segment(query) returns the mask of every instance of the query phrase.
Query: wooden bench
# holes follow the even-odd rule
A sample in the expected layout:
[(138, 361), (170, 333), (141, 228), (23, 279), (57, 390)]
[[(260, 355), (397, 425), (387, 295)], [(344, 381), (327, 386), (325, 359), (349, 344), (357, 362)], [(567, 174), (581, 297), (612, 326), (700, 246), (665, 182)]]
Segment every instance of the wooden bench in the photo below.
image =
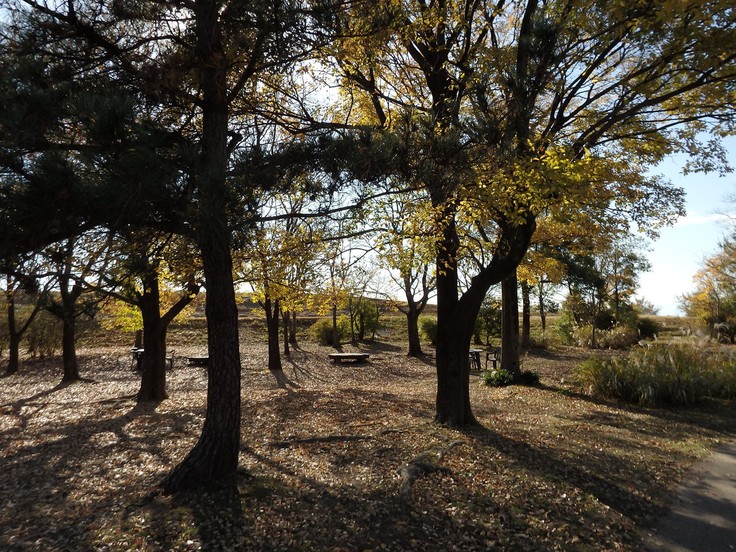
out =
[(364, 362), (371, 356), (367, 353), (332, 353), (327, 356), (336, 364), (340, 364), (346, 361), (350, 361), (356, 363), (360, 363)]
[(187, 357), (188, 362), (191, 364), (198, 366), (208, 366), (209, 364), (209, 357), (207, 356), (190, 356), (192, 357)]

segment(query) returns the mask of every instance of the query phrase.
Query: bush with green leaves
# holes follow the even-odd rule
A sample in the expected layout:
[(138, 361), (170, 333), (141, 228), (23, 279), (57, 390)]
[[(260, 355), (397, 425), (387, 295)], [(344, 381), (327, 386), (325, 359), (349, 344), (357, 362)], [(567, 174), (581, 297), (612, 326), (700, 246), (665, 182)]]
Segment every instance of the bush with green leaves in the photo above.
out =
[(482, 376), (482, 380), (485, 385), (497, 387), (506, 386), (512, 384), (514, 381), (514, 376), (512, 372), (502, 368), (499, 368), (483, 372)]
[(353, 312), (353, 322), (358, 339), (364, 339), (368, 336), (373, 337), (381, 327), (379, 320), (380, 313), (378, 307), (374, 301), (362, 299), (356, 305)]
[(569, 310), (563, 310), (554, 323), (552, 330), (553, 335), (560, 344), (567, 345), (572, 345), (575, 343), (574, 334), (576, 326), (573, 316)]
[(736, 398), (736, 355), (708, 351), (689, 343), (655, 343), (642, 347), (637, 347), (625, 355), (608, 358), (592, 358), (580, 365), (574, 373), (575, 380), (582, 389), (592, 395), (647, 406), (669, 405), (686, 406), (697, 404), (709, 397), (728, 399)]
[[(321, 318), (314, 323), (310, 329), (310, 333), (314, 340), (321, 345), (325, 345), (334, 346), (333, 339), (333, 327), (331, 319)], [(339, 317), (337, 321), (338, 337), (340, 341), (346, 340), (350, 335), (350, 321), (348, 317), (343, 315)]]
[(530, 370), (522, 370), (516, 382), (521, 385), (533, 386), (539, 384), (540, 380), (538, 373)]
[(429, 340), (432, 345), (436, 345), (437, 337), (437, 322), (436, 318), (430, 317), (421, 317), (419, 320), (419, 324), (420, 330), (422, 334), (425, 339)]

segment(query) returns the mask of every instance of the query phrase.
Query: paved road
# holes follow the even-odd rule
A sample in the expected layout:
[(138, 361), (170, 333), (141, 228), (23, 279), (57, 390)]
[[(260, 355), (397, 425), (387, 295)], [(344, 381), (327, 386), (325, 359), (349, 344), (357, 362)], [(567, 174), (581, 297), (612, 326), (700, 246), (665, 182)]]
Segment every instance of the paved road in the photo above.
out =
[(711, 456), (696, 465), (690, 478), (678, 489), (673, 507), (644, 538), (648, 550), (659, 552), (736, 552), (736, 441), (732, 441), (717, 448)]

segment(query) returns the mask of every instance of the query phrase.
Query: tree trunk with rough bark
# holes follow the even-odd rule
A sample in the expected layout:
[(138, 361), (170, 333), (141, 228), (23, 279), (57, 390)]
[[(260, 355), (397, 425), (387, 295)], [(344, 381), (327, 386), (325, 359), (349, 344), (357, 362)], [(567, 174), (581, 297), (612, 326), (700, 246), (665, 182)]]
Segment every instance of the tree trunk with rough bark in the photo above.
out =
[(531, 316), (530, 286), (522, 281), (520, 285), (522, 294), (522, 323), (521, 340), (520, 345), (522, 349), (528, 349), (531, 345), (531, 335), (530, 337)]
[(472, 412), (469, 393), (470, 370), (469, 359), (470, 342), (475, 319), (480, 308), (482, 297), (475, 307), (466, 300), (463, 304), (458, 297), (457, 253), (459, 244), (454, 218), (449, 220), (443, 232), (443, 242), (438, 248), (437, 266), (442, 268), (437, 271), (437, 306), (438, 312), (436, 354), (437, 386), (435, 422), (452, 427), (458, 427), (475, 424), (476, 420)]
[(209, 353), (207, 403), (204, 425), (199, 440), (181, 463), (172, 470), (163, 483), (163, 491), (168, 493), (209, 484), (217, 480), (234, 477), (237, 470), (240, 444), (241, 408), (241, 368), (239, 352), (238, 317), (232, 270), (232, 261), (226, 204), (227, 131), (228, 127), (227, 78), (228, 61), (224, 53), (219, 9), (220, 2), (201, 0), (195, 4), (197, 55), (200, 68), (200, 84), (202, 91), (202, 130), (196, 186), (199, 195), (198, 216), (198, 244), (201, 251), (207, 292), (206, 309)]
[(264, 301), (263, 306), (265, 311), (266, 317), (268, 344), (268, 367), (270, 371), (282, 371), (280, 351), (279, 328), (279, 300), (272, 301), (268, 296)]
[(501, 285), (502, 289), (502, 330), (501, 347), (502, 351), (501, 368), (511, 373), (515, 379), (519, 377), (521, 373), (520, 367), (519, 344), (519, 327), (518, 294), (517, 278), (515, 271), (502, 281)]
[(157, 402), (169, 398), (166, 389), (166, 330), (162, 323), (160, 312), (160, 301), (158, 277), (155, 269), (143, 278), (143, 292), (139, 299), (138, 304), (143, 320), (143, 341), (144, 351), (142, 362), (141, 384), (137, 397), (138, 402)]
[(20, 335), (18, 335), (15, 314), (15, 302), (12, 295), (8, 298), (7, 311), (7, 319), (9, 335), (8, 352), (9, 350), (9, 361), (5, 373), (8, 375), (14, 374), (18, 372), (20, 363)]
[(419, 312), (415, 304), (413, 302), (408, 305), (406, 313), (407, 321), (408, 338), (409, 344), (408, 356), (413, 357), (419, 357), (423, 354), (419, 332), (419, 326), (418, 322), (419, 316)]
[(62, 320), (62, 351), (63, 373), (62, 382), (72, 382), (80, 380), (76, 350), (76, 318), (73, 316), (64, 316)]
[(283, 354), (288, 357), (290, 354), (290, 326), (289, 328), (290, 315), (289, 311), (282, 311), (281, 314), (282, 318), (283, 330)]

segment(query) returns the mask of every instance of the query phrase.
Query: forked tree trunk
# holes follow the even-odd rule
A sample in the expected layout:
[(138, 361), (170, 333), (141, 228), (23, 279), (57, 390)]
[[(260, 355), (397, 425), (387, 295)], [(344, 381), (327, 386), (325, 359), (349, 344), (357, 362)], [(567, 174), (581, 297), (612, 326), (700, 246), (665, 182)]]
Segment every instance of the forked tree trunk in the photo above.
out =
[(33, 309), (26, 321), (18, 327), (16, 316), (15, 300), (12, 293), (8, 295), (7, 313), (8, 329), (9, 335), (8, 337), (9, 341), (8, 345), (9, 359), (5, 373), (9, 376), (18, 372), (20, 364), (20, 347), (22, 338), (28, 328), (40, 310), (40, 300), (37, 300)]
[(454, 219), (450, 219), (444, 230), (444, 241), (438, 249), (437, 294), (437, 307), (438, 311), (436, 353), (437, 386), (435, 422), (452, 427), (474, 425), (476, 421), (471, 408), (469, 392), (470, 371), (469, 358), (470, 341), (475, 319), (480, 308), (481, 297), (473, 314), (473, 305), (461, 304), (458, 298), (457, 254), (458, 242)]
[[(138, 299), (138, 304), (143, 320), (143, 340), (144, 352), (142, 363), (141, 385), (137, 397), (138, 402), (159, 402), (168, 398), (166, 387), (166, 379), (167, 356), (166, 351), (168, 327), (173, 320), (194, 298), (199, 290), (199, 286), (192, 283), (188, 285), (185, 294), (165, 313), (161, 315), (158, 271), (154, 268), (144, 279), (144, 291)], [(137, 334), (136, 341), (139, 347), (139, 339)]]
[(521, 373), (520, 367), (519, 344), (519, 327), (518, 294), (517, 278), (515, 271), (502, 281), (501, 285), (502, 289), (502, 309), (501, 368), (511, 373), (515, 379), (519, 377)]

